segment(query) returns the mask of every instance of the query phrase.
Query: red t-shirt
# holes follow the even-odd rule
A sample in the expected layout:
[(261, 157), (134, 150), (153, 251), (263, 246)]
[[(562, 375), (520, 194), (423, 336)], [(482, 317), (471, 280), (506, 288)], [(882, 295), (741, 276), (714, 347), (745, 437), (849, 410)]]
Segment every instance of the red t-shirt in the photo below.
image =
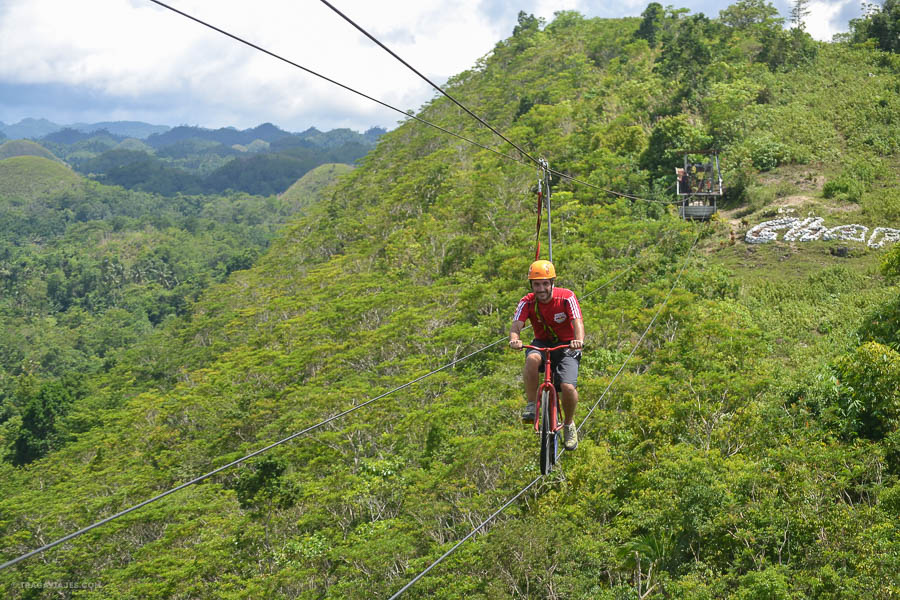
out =
[[(551, 300), (545, 304), (536, 301), (534, 294), (530, 293), (523, 297), (517, 307), (513, 318), (514, 322), (530, 320), (533, 328), (535, 338), (547, 342), (555, 341), (553, 333), (560, 342), (568, 342), (575, 339), (573, 323), (573, 319), (583, 319), (575, 293), (565, 288), (554, 287)], [(539, 319), (535, 312), (535, 305), (541, 313)]]

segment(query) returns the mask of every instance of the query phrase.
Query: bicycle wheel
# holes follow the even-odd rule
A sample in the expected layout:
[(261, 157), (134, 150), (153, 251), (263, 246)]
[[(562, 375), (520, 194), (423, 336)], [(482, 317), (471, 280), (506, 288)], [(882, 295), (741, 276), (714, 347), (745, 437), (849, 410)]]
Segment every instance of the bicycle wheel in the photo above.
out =
[(556, 464), (559, 454), (559, 438), (558, 431), (553, 431), (555, 432), (551, 432), (551, 438), (550, 451), (551, 449), (550, 463), (551, 467)]
[(541, 474), (545, 475), (550, 472), (553, 463), (554, 457), (553, 447), (555, 435), (551, 428), (550, 418), (549, 395), (549, 390), (543, 390), (541, 397), (540, 448), (540, 457), (539, 461)]

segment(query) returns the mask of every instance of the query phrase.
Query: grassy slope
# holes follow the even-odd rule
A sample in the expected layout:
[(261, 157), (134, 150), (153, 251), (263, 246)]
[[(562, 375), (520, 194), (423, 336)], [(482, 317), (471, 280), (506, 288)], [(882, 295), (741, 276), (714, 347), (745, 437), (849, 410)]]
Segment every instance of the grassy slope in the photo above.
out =
[(353, 170), (352, 166), (343, 164), (333, 163), (321, 165), (308, 172), (282, 194), (282, 199), (290, 203), (300, 209), (316, 201), (325, 187), (333, 184), (338, 177)]
[(52, 153), (39, 144), (28, 140), (9, 140), (0, 145), (0, 160), (18, 156), (37, 156), (53, 160), (58, 160)]
[[(833, 360), (854, 346), (855, 334), (872, 307), (898, 293), (873, 268), (880, 252), (844, 260), (827, 254), (828, 243), (731, 247), (724, 223), (713, 229), (635, 360), (592, 416), (577, 454), (565, 457), (564, 468), (512, 508), (506, 520), (469, 544), (411, 591), (412, 597), (612, 597), (662, 583), (674, 597), (724, 597), (737, 591), (786, 595), (788, 586), (814, 597), (874, 597), (896, 571), (896, 526), (878, 499), (897, 479), (879, 444), (842, 442), (807, 401)], [(107, 383), (110, 406), (100, 427), (26, 470), (1, 466), (3, 545), (12, 556), (143, 499), (502, 337), (532, 245), (531, 169), (510, 169), (504, 161), (409, 123), (386, 137), (370, 157), (282, 235), (260, 264), (207, 293), (188, 326), (149, 342), (144, 355), (166, 374), (164, 387), (146, 382), (140, 358), (118, 368)], [(274, 452), (276, 478), (258, 478), (261, 463), (224, 474), (84, 536), (1, 577), (0, 582), (78, 579), (87, 571), (104, 587), (83, 597), (385, 597), (535, 476), (534, 436), (517, 425), (519, 357), (494, 350)], [(591, 350), (586, 352), (580, 388), (586, 405), (597, 400), (666, 293), (694, 234), (691, 227), (651, 209), (560, 190), (554, 224), (563, 284), (584, 293), (642, 257), (640, 266), (610, 289), (583, 301)], [(550, 129), (571, 132), (552, 139), (551, 159), (580, 176), (607, 177), (602, 168), (578, 170), (600, 158), (567, 157), (568, 148), (589, 149), (589, 139), (615, 130), (608, 120), (589, 116), (592, 95), (608, 72), (563, 82), (568, 70), (536, 75), (525, 67), (569, 56), (577, 70), (586, 39), (615, 39), (616, 26), (597, 20), (589, 38), (560, 34), (516, 55), (499, 50), (480, 73), (463, 74), (457, 83), (465, 100), (523, 143)], [(571, 104), (547, 104), (513, 125), (516, 90), (542, 88), (561, 95), (574, 85)], [(646, 58), (636, 55), (628, 67), (655, 86)], [(658, 580), (634, 583), (637, 565), (654, 567)], [(785, 112), (761, 110), (767, 127), (782, 127)], [(438, 101), (424, 112), (429, 119), (454, 113)]]
[(72, 190), (80, 184), (81, 177), (62, 164), (48, 158), (33, 156), (17, 156), (0, 160), (0, 197), (18, 201), (29, 201), (38, 199), (68, 190)]

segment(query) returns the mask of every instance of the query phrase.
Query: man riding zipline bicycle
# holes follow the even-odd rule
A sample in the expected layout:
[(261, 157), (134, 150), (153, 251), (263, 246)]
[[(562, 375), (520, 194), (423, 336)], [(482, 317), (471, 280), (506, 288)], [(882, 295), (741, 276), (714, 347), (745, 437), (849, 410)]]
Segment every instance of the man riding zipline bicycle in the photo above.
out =
[[(567, 450), (575, 450), (578, 445), (577, 429), (574, 424), (574, 414), (578, 403), (577, 378), (584, 338), (583, 318), (574, 292), (554, 285), (556, 274), (553, 264), (545, 260), (537, 260), (531, 264), (528, 274), (532, 292), (523, 297), (516, 309), (511, 326), (509, 347), (517, 350), (522, 348), (523, 344), (519, 336), (527, 319), (531, 322), (535, 337), (531, 345), (548, 348), (565, 343), (569, 343), (569, 348), (554, 351), (551, 355), (551, 362), (560, 378), (564, 419), (564, 443)], [(527, 404), (522, 416), (523, 421), (534, 422), (535, 416), (536, 396), (540, 372), (543, 367), (543, 358), (540, 352), (530, 349), (526, 353), (526, 358), (523, 376), (527, 400)]]

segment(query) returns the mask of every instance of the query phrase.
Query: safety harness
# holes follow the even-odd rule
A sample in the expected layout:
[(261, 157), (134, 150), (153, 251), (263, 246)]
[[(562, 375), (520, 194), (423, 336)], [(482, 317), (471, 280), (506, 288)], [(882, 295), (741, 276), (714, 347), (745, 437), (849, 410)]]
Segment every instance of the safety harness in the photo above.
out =
[[(553, 346), (558, 344), (559, 340), (557, 333), (552, 328), (548, 326), (542, 315), (540, 310), (539, 303), (536, 297), (534, 299), (534, 311), (536, 318), (543, 328), (545, 332), (549, 332), (552, 337)], [(551, 293), (552, 295), (552, 288)]]

